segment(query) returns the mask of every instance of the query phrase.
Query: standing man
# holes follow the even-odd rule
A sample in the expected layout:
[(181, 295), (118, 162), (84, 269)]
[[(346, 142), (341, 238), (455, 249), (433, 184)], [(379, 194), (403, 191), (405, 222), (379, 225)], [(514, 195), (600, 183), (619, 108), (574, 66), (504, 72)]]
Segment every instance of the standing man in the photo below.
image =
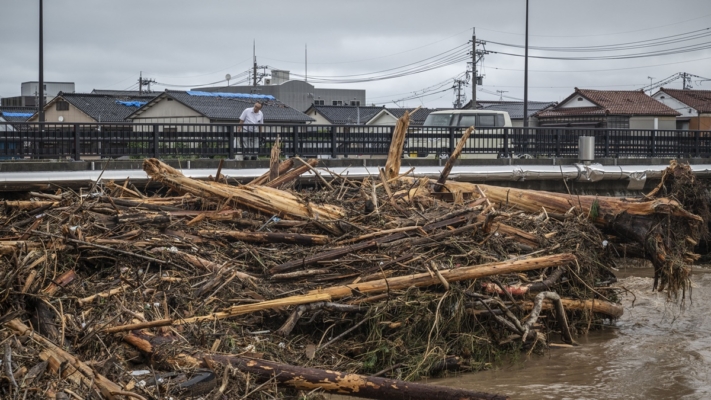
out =
[(261, 111), (262, 103), (256, 102), (253, 107), (247, 108), (243, 111), (239, 119), (239, 125), (247, 124), (251, 126), (242, 127), (242, 131), (247, 133), (243, 135), (241, 146), (244, 159), (249, 159), (256, 160), (259, 147), (259, 134), (256, 133), (262, 133), (262, 126), (254, 126), (263, 124), (263, 114)]

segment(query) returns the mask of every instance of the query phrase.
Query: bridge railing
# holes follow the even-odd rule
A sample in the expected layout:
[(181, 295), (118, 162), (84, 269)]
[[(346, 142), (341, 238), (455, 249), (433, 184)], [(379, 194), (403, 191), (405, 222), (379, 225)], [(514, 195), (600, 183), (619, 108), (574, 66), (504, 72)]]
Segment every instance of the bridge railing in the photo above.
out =
[[(194, 157), (200, 158), (221, 157), (233, 159), (238, 156), (268, 156), (278, 137), (282, 154), (309, 157), (372, 156), (386, 156), (394, 126), (276, 124), (254, 125), (222, 124), (161, 124), (99, 123), (89, 124), (63, 123), (0, 123), (0, 159), (87, 159), (91, 158)], [(526, 157), (578, 157), (578, 136), (595, 136), (595, 157), (632, 158), (661, 157), (711, 157), (711, 131), (535, 127), (531, 128), (477, 128), (466, 142), (462, 157), (469, 158)], [(406, 139), (404, 156), (415, 158), (445, 158), (451, 153), (464, 132), (462, 128), (410, 126)]]

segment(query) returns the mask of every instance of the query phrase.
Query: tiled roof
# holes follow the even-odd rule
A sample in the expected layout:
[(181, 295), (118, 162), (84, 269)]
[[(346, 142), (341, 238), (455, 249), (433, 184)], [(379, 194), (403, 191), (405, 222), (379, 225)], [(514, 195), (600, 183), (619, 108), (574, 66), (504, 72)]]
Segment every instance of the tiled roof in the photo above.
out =
[[(512, 102), (508, 101), (490, 102), (481, 101), (476, 103), (481, 107), (480, 109), (499, 111), (504, 111), (508, 112), (511, 119), (524, 119), (524, 115), (523, 110), (524, 106), (524, 102)], [(548, 102), (528, 101), (528, 118), (539, 111), (554, 105), (557, 104), (554, 102)]]
[[(26, 115), (31, 115), (37, 112), (36, 107), (0, 107), (0, 115), (5, 121), (10, 122), (26, 122), (30, 117)], [(26, 114), (23, 116), (11, 116), (14, 114)], [(6, 115), (6, 113), (10, 115)]]
[[(565, 108), (558, 106), (551, 110), (542, 111), (537, 114), (538, 117), (553, 117), (560, 116), (608, 114), (611, 115), (624, 115), (675, 116), (680, 115), (677, 111), (654, 99), (646, 94), (642, 91), (611, 91), (580, 89), (576, 88), (574, 93), (560, 103), (563, 104), (580, 95), (598, 106), (596, 107)], [(578, 113), (572, 111), (577, 109)]]
[(138, 109), (135, 107), (128, 106), (118, 103), (118, 101), (140, 101), (144, 102), (148, 100), (142, 97), (118, 96), (95, 94), (67, 93), (60, 93), (52, 102), (58, 101), (60, 97), (98, 122), (124, 122), (128, 116)]
[[(419, 108), (415, 113), (410, 115), (410, 120), (412, 125), (422, 125), (427, 117), (431, 112), (437, 111), (440, 109)], [(405, 111), (412, 112), (415, 108), (386, 108), (391, 114), (397, 118), (399, 118), (404, 115)]]
[(572, 108), (555, 108), (541, 111), (535, 114), (539, 117), (543, 118), (550, 117), (581, 116), (606, 115), (606, 111), (600, 107), (574, 107)]
[[(235, 98), (208, 96), (194, 96), (182, 91), (166, 91), (164, 94), (176, 100), (198, 112), (212, 120), (238, 120), (243, 110), (254, 105), (254, 101)], [(262, 111), (265, 123), (276, 122), (309, 122), (314, 120), (303, 113), (302, 113), (278, 101), (262, 101), (263, 104)], [(160, 99), (156, 98), (150, 102), (154, 103)], [(143, 107), (148, 107), (152, 104), (149, 104)]]
[(145, 97), (152, 98), (158, 96), (163, 92), (154, 92), (146, 93), (145, 91), (141, 93), (137, 91), (111, 90), (95, 89), (90, 93), (93, 94), (129, 97)]
[(385, 107), (363, 106), (339, 106), (317, 105), (312, 105), (309, 109), (313, 108), (326, 119), (333, 124), (356, 124), (359, 120), (360, 124), (364, 124), (384, 108)]
[(711, 90), (690, 90), (672, 89), (660, 88), (660, 90), (666, 93), (670, 96), (676, 99), (701, 113), (711, 113)]

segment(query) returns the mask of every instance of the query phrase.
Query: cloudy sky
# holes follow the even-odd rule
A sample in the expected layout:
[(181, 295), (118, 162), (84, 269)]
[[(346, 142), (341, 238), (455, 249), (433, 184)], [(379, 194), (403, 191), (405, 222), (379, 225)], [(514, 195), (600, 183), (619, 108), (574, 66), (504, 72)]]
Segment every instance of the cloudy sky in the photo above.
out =
[[(523, 98), (523, 58), (515, 56), (523, 53), (525, 23), (525, 0), (352, 1), (334, 0), (267, 1), (169, 0), (49, 0), (44, 2), (44, 80), (76, 82), (76, 92), (89, 92), (93, 89), (136, 89), (139, 73), (158, 82), (153, 90), (184, 89), (221, 81), (229, 73), (234, 77), (231, 84), (245, 78), (252, 59), (252, 43), (256, 41), (258, 65), (292, 71), (292, 77), (304, 74), (304, 45), (308, 45), (308, 77), (319, 87), (366, 88), (368, 103), (408, 106), (447, 107), (453, 103), (452, 80), (465, 72), (473, 27), (479, 40), (487, 41), (486, 50), (491, 51), (479, 66), (485, 76), (477, 99), (498, 99), (500, 90), (508, 101)], [(529, 100), (560, 101), (576, 88), (633, 90), (680, 72), (711, 78), (711, 0), (530, 0), (529, 46), (546, 49), (530, 50), (530, 56), (548, 57), (529, 60)], [(38, 1), (0, 0), (0, 97), (18, 96), (21, 82), (38, 80)], [(711, 90), (711, 82), (693, 78), (690, 84), (696, 88)], [(664, 86), (681, 88), (681, 79)], [(468, 101), (472, 87), (466, 87)]]

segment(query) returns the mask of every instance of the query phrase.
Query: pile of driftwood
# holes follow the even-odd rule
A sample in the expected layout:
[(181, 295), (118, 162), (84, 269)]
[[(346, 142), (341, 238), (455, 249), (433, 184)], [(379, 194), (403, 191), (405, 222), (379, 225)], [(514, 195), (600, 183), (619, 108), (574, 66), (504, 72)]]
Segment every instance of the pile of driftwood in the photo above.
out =
[[(327, 391), (371, 398), (450, 399), (501, 398), (505, 396), (413, 383), (416, 378), (454, 370), (482, 370), (508, 352), (531, 351), (562, 342), (573, 346), (577, 335), (621, 315), (611, 272), (624, 255), (649, 258), (656, 270), (655, 287), (674, 296), (688, 288), (689, 266), (698, 257), (692, 249), (706, 233), (700, 200), (689, 170), (673, 164), (659, 188), (645, 198), (632, 200), (529, 191), (447, 181), (447, 176), (462, 147), (457, 148), (437, 181), (416, 178), (399, 168), (408, 120), (407, 114), (397, 123), (386, 167), (374, 178), (356, 181), (332, 172), (315, 169), (317, 161), (294, 158), (279, 162), (278, 145), (273, 148), (270, 172), (246, 185), (229, 186), (219, 172), (209, 181), (194, 180), (156, 159), (145, 160), (144, 169), (159, 188), (142, 190), (129, 183), (99, 183), (85, 192), (31, 193), (21, 199), (5, 201), (0, 244), (0, 338), (3, 344), (1, 397), (5, 398), (120, 399), (318, 397)], [(290, 189), (300, 175), (309, 172), (317, 184), (300, 192)]]

